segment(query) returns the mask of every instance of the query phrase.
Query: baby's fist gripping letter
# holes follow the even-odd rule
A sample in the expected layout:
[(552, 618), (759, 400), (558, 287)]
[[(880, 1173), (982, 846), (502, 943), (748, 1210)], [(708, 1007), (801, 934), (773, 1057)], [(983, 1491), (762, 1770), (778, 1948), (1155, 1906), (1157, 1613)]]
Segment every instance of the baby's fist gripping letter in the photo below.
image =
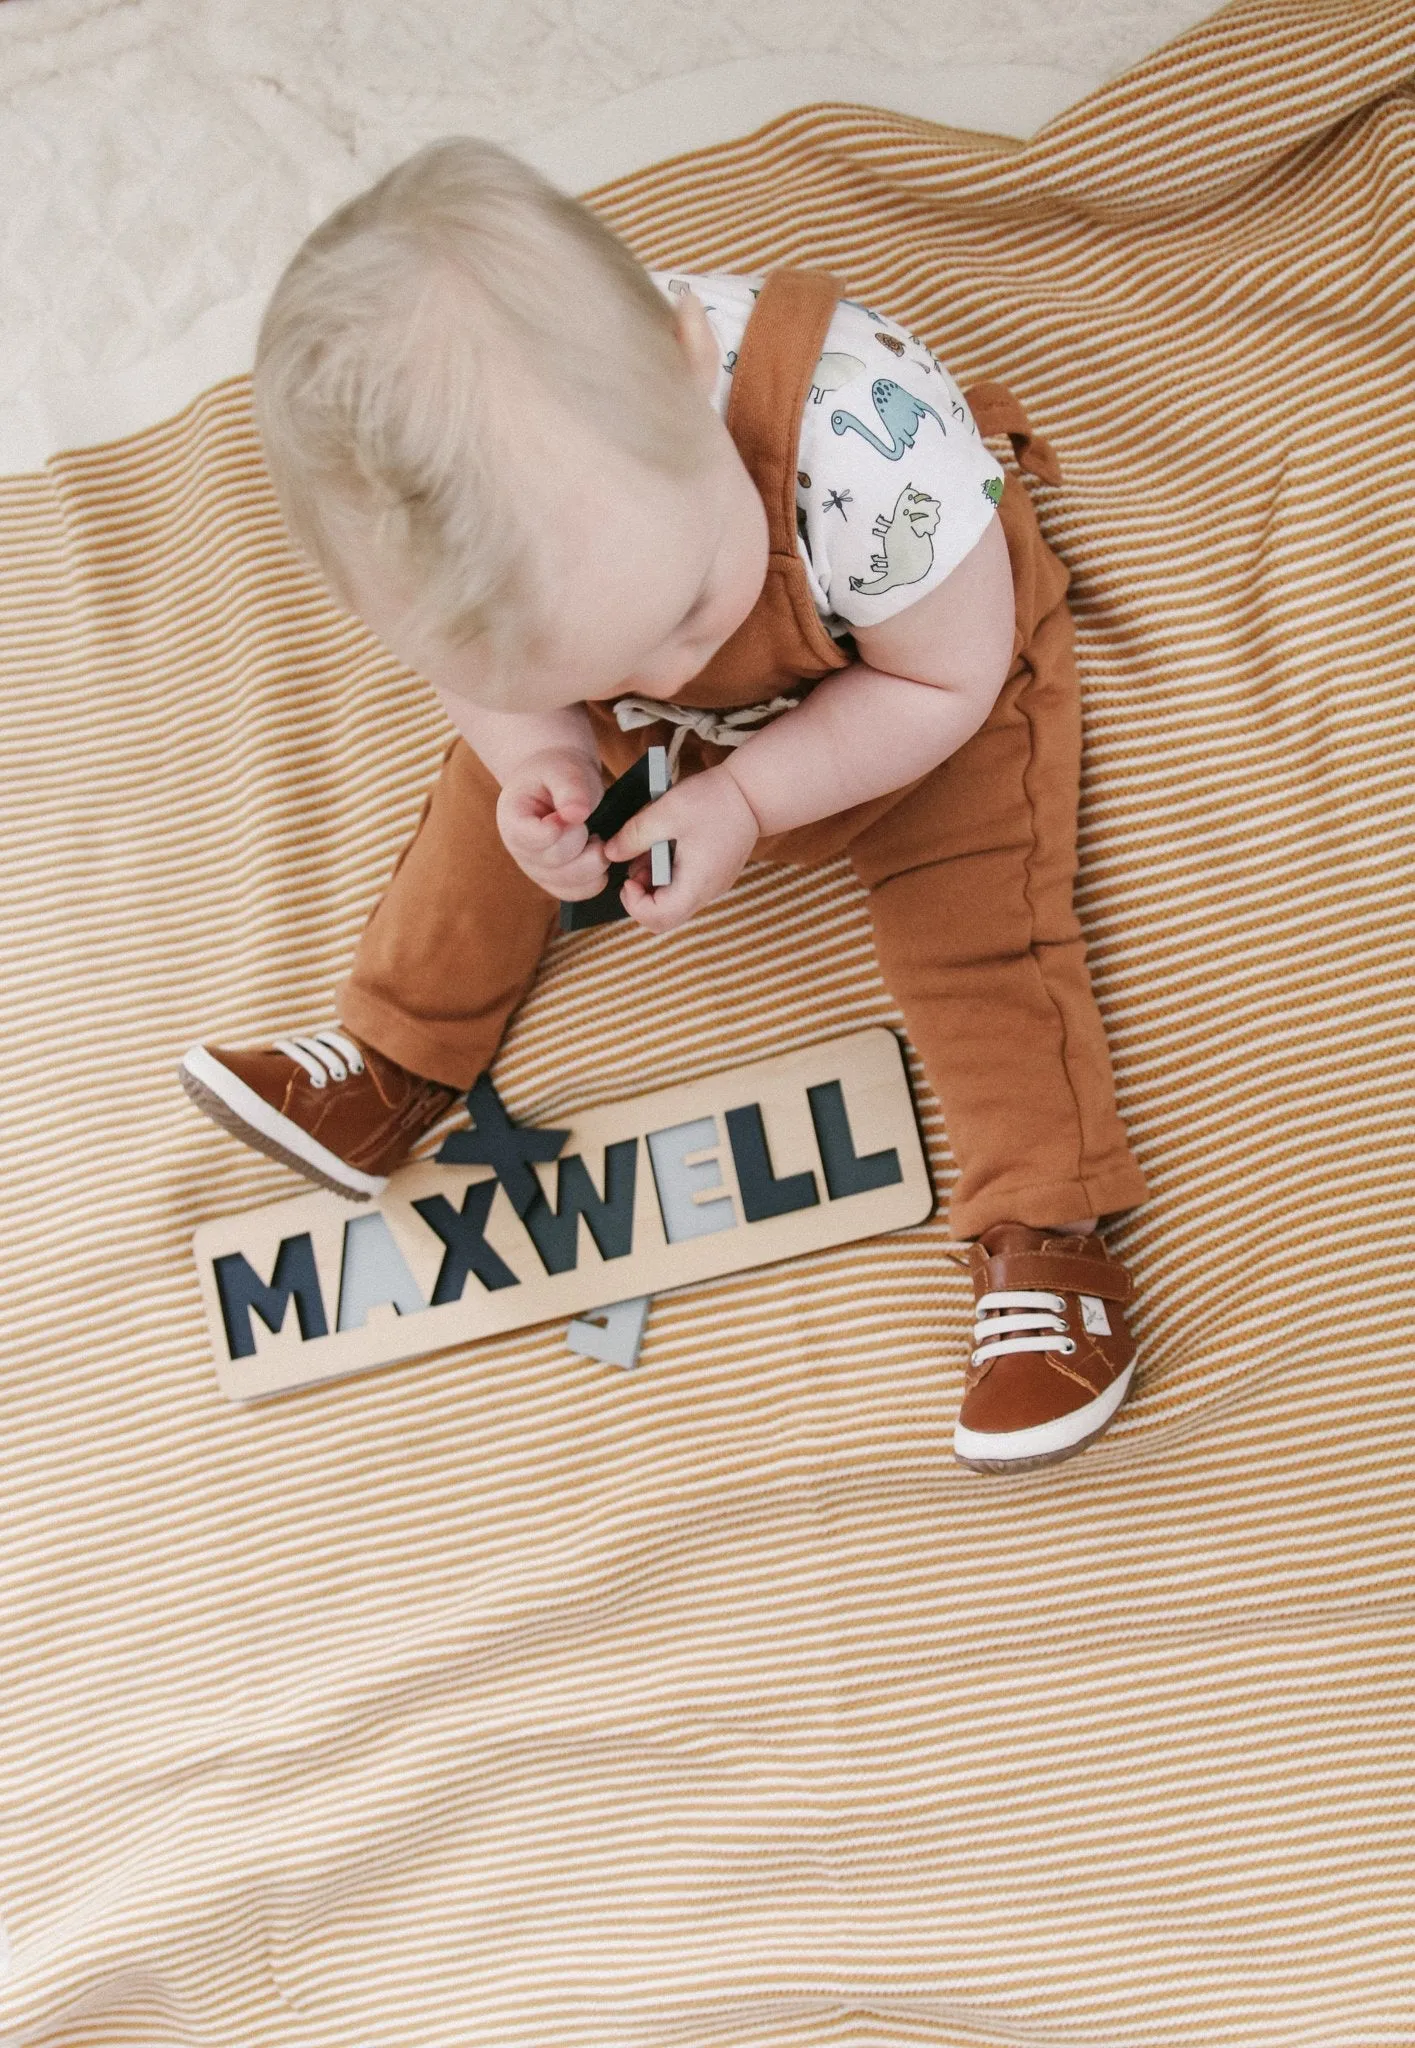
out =
[(595, 893), (602, 884), (606, 863), (602, 845), (590, 838), (585, 821), (602, 794), (602, 777), (597, 760), (569, 748), (547, 751), (529, 758), (506, 778), (496, 805), (497, 827), (508, 852), (530, 878), (560, 900), (577, 900)]

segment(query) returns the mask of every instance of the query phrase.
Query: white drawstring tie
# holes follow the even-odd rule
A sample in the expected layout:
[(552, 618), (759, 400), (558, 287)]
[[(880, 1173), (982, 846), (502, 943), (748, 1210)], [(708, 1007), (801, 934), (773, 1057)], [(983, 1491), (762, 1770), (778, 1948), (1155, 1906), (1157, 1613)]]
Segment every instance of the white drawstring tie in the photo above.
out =
[(707, 743), (733, 749), (751, 737), (754, 729), (797, 705), (802, 700), (784, 694), (765, 703), (742, 707), (722, 713), (711, 709), (671, 703), (630, 694), (615, 701), (612, 707), (621, 730), (626, 731), (662, 720), (677, 727), (667, 753), (670, 776), (676, 768), (678, 756), (690, 730)]
[(988, 1358), (1012, 1352), (1059, 1352), (1068, 1356), (1076, 1350), (1076, 1343), (1067, 1333), (1064, 1298), (1042, 1290), (1020, 1289), (988, 1292), (977, 1303), (972, 1362), (975, 1366)]
[(308, 1035), (303, 1034), (274, 1041), (275, 1049), (283, 1053), (303, 1067), (314, 1087), (323, 1089), (331, 1078), (337, 1082), (345, 1080), (350, 1072), (357, 1074), (364, 1071), (364, 1060), (356, 1043), (337, 1027), (329, 1026)]

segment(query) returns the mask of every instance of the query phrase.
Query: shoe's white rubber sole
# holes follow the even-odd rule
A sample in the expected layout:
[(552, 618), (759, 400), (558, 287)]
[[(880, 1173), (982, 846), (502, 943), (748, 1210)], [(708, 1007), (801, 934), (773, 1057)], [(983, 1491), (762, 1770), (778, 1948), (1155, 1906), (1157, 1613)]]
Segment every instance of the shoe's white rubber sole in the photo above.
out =
[(204, 1045), (192, 1047), (179, 1063), (178, 1074), (188, 1095), (211, 1119), (247, 1143), (333, 1191), (356, 1199), (376, 1196), (387, 1186), (387, 1177), (367, 1174), (339, 1158), (292, 1120), (284, 1116), (211, 1055)]
[(956, 1423), (952, 1448), (959, 1462), (979, 1471), (1007, 1471), (1055, 1462), (1083, 1448), (1107, 1427), (1127, 1395), (1137, 1362), (1133, 1357), (1129, 1364), (1103, 1392), (1085, 1406), (1051, 1422), (1011, 1432), (981, 1432)]

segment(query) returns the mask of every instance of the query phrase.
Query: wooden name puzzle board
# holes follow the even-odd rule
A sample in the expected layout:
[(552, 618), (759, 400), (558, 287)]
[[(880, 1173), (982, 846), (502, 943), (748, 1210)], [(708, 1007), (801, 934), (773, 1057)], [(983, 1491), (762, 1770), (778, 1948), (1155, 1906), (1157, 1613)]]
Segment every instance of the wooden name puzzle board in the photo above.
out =
[[(450, 1133), (437, 1160), (414, 1162), (391, 1176), (378, 1202), (358, 1202), (323, 1190), (199, 1227), (193, 1246), (222, 1390), (230, 1399), (251, 1400), (625, 1300), (712, 1279), (920, 1223), (933, 1212), (933, 1196), (899, 1040), (880, 1026), (668, 1089), (588, 1110), (567, 1131), (545, 1132), (510, 1123), (485, 1078), (468, 1097), (476, 1121), (471, 1131)], [(453, 1163), (459, 1155), (489, 1154), (489, 1163)]]

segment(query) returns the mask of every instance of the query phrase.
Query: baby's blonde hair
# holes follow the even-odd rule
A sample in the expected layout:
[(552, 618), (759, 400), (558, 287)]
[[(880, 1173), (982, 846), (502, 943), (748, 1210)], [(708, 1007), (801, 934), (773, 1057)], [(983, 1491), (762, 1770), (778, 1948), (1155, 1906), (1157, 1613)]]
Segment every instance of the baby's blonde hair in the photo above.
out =
[(627, 247), (588, 209), (500, 147), (468, 137), (428, 145), (332, 215), (308, 237), (280, 279), (261, 323), (254, 378), (256, 419), (285, 521), (341, 599), (350, 605), (349, 555), (368, 548), (410, 593), (413, 634), (457, 648), (484, 639), (500, 651), (533, 645), (553, 599), (540, 574), (528, 494), (544, 518), (553, 512), (553, 493), (529, 490), (533, 472), (524, 451), (544, 452), (538, 395), (551, 395), (619, 447), (666, 475), (689, 476), (706, 460), (711, 414), (691, 380), (669, 304)]

